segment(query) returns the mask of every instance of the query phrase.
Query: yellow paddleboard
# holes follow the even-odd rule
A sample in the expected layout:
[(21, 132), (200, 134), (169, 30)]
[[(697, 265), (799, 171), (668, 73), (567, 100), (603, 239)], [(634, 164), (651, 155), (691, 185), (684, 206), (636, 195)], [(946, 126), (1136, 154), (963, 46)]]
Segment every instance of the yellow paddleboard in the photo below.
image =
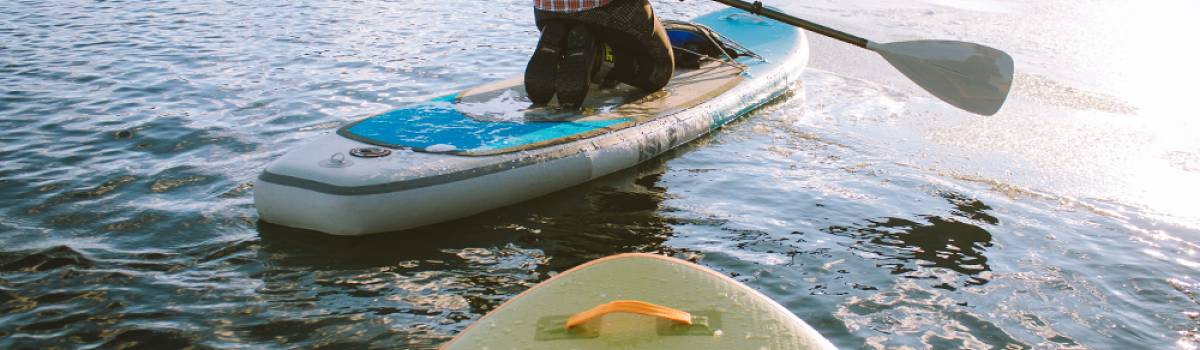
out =
[(834, 349), (833, 345), (807, 324), (782, 306), (751, 288), (710, 269), (678, 259), (650, 254), (622, 254), (589, 262), (549, 279), (505, 303), (473, 324), (442, 348), (447, 350), (570, 349), (688, 349)]

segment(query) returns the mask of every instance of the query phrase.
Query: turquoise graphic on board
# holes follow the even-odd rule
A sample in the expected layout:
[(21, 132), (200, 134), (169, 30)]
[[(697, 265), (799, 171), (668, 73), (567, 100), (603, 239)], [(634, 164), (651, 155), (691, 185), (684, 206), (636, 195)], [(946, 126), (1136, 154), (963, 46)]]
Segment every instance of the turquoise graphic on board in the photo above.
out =
[(511, 148), (579, 135), (628, 121), (628, 118), (590, 121), (560, 122), (520, 122), (482, 121), (471, 118), (454, 108), (455, 95), (449, 95), (428, 102), (389, 112), (352, 124), (338, 131), (345, 136), (378, 145), (424, 151), (435, 145), (443, 151), (461, 151)]

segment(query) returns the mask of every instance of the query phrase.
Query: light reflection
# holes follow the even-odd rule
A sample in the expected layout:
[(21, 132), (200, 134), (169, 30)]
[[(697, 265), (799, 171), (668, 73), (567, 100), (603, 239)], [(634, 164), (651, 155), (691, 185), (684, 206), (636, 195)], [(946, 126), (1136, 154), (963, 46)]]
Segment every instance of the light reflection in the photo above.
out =
[[(1191, 204), (1192, 199), (1200, 197), (1200, 187), (1194, 185), (1200, 178), (1200, 173), (1173, 165), (1172, 158), (1200, 156), (1200, 139), (1194, 136), (1199, 127), (1194, 117), (1194, 83), (1200, 79), (1200, 72), (1193, 60), (1200, 53), (1194, 45), (1180, 43), (1177, 35), (1195, 32), (1194, 14), (1200, 12), (1200, 3), (1193, 1), (1162, 1), (1150, 6), (1134, 2), (1105, 2), (1103, 6), (1085, 7), (1093, 21), (1087, 29), (1094, 30), (1092, 35), (1080, 36), (1087, 48), (1078, 52), (1098, 78), (1101, 85), (1135, 104), (1139, 110), (1136, 120), (1128, 126), (1143, 130), (1145, 136), (1117, 144), (1110, 170), (1101, 175), (1117, 175), (1125, 179), (1121, 197), (1134, 199), (1134, 203), (1143, 203), (1156, 210), (1194, 222), (1200, 221), (1200, 217)], [(1108, 140), (1096, 140), (1104, 144)]]

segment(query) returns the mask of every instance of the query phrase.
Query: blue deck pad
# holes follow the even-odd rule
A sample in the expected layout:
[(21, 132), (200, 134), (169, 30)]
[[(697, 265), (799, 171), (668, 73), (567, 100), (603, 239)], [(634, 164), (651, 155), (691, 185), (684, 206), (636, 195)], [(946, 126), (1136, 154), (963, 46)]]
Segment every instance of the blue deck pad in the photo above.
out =
[(455, 95), (449, 95), (424, 103), (392, 111), (366, 119), (343, 128), (339, 132), (342, 136), (377, 145), (398, 148), (411, 148), (418, 151), (426, 151), (432, 146), (437, 146), (439, 152), (455, 153), (469, 151), (497, 150), (538, 143), (588, 133), (631, 120), (626, 118), (592, 121), (568, 122), (509, 122), (479, 121), (462, 114), (453, 107)]

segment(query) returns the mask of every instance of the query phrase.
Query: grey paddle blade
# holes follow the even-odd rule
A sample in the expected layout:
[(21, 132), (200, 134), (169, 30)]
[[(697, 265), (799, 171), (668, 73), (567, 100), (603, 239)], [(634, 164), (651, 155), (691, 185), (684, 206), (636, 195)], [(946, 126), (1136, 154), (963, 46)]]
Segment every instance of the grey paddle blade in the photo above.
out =
[(1007, 97), (1012, 83), (1014, 66), (1011, 56), (1000, 50), (978, 44), (956, 41), (922, 40), (881, 44), (870, 42), (866, 47), (878, 53), (902, 73), (924, 89), (945, 102), (970, 112), (982, 115), (993, 115), (1000, 109)]

